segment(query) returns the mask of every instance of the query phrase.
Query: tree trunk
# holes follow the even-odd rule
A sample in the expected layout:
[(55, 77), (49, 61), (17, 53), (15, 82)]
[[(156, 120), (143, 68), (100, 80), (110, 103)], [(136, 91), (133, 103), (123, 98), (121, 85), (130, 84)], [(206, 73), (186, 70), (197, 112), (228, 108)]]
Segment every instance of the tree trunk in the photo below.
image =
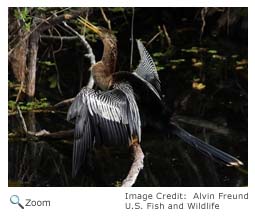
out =
[[(26, 34), (26, 33), (22, 28), (19, 20), (15, 18), (14, 14), (14, 10), (13, 8), (9, 8), (9, 16), (8, 27), (9, 37), (8, 41), (9, 47), (14, 47), (13, 51), (9, 56), (9, 62), (11, 66), (14, 75), (16, 79), (19, 83), (24, 82), (26, 69), (27, 48), (27, 40), (22, 40)], [(14, 46), (16, 42), (21, 42), (18, 46)]]
[(23, 82), (25, 77), (26, 67), (26, 59), (27, 45), (27, 41), (24, 41), (13, 51), (12, 55), (9, 60), (12, 68), (12, 70), (18, 82)]
[(26, 93), (28, 97), (28, 100), (32, 100), (35, 94), (36, 73), (37, 61), (37, 56), (38, 50), (39, 44), (38, 46), (39, 38), (40, 35), (39, 35), (38, 31), (34, 31), (31, 35), (29, 39), (29, 50), (28, 65), (28, 69), (26, 77)]

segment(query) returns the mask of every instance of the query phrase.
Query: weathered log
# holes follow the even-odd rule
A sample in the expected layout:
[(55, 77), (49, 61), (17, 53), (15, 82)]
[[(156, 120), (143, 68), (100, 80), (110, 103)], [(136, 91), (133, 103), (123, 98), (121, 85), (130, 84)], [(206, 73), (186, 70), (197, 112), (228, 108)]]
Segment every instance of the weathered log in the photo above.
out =
[(140, 144), (133, 144), (131, 146), (133, 153), (133, 162), (130, 169), (128, 174), (126, 178), (123, 181), (121, 186), (124, 187), (130, 187), (134, 185), (132, 184), (135, 184), (137, 178), (140, 172), (140, 170), (142, 170), (144, 165), (143, 164), (144, 155), (142, 150)]

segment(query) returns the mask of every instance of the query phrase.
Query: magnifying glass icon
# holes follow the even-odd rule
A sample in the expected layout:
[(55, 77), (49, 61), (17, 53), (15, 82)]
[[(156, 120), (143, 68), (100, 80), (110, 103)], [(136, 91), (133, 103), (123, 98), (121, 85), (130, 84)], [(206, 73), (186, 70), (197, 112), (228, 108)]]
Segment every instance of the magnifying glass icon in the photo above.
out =
[(19, 201), (19, 196), (17, 195), (12, 195), (10, 198), (10, 202), (13, 204), (17, 204), (21, 207), (20, 208), (24, 209), (24, 206), (21, 205)]

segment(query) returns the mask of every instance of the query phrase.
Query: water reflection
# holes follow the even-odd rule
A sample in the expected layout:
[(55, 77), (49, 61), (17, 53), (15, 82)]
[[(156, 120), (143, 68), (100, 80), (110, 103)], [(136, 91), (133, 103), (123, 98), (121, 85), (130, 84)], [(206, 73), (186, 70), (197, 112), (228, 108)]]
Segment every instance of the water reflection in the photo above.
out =
[[(71, 178), (72, 143), (72, 139), (62, 140), (31, 140), (21, 138), (17, 139), (9, 139), (9, 186), (119, 186), (121, 182), (127, 174), (130, 167), (132, 157), (126, 148), (101, 147), (94, 150), (91, 154), (86, 165), (81, 169), (76, 178)], [(247, 175), (243, 172), (237, 170), (233, 168), (224, 167), (217, 164), (205, 157), (195, 150), (187, 146), (186, 144), (174, 137), (168, 139), (152, 133), (144, 132), (142, 147), (145, 154), (144, 169), (139, 175), (138, 179), (135, 186), (242, 186), (247, 185)], [(247, 142), (244, 142), (237, 137), (233, 140), (226, 137), (220, 139), (221, 135), (213, 135), (211, 138), (213, 143), (222, 143), (219, 145), (225, 147), (224, 150), (238, 156), (235, 152), (240, 152), (241, 148), (246, 150)], [(247, 152), (242, 150), (240, 157), (246, 165)], [(56, 114), (47, 117), (38, 114), (37, 120), (43, 118), (56, 118)], [(59, 124), (64, 124), (64, 117), (58, 115)], [(237, 149), (229, 148), (231, 146), (241, 146)], [(63, 122), (61, 123), (61, 117)]]

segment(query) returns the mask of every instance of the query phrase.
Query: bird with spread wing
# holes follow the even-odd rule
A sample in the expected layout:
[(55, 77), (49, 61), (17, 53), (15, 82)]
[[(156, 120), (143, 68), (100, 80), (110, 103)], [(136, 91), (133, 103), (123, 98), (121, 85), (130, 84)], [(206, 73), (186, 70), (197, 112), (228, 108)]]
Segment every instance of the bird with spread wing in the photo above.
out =
[(115, 72), (117, 57), (117, 40), (113, 33), (107, 29), (95, 26), (83, 18), (78, 20), (88, 28), (96, 33), (102, 41), (104, 46), (103, 54), (101, 60), (91, 67), (91, 72), (95, 81), (95, 89), (85, 87), (79, 92), (68, 111), (67, 120), (75, 123), (73, 154), (73, 175), (74, 177), (85, 160), (86, 152), (95, 145), (116, 146), (122, 146), (140, 145), (141, 141), (141, 127), (144, 122), (149, 123), (161, 132), (167, 134), (171, 133), (176, 135), (187, 143), (213, 159), (228, 166), (241, 166), (242, 162), (229, 154), (224, 152), (192, 135), (177, 125), (175, 122), (171, 121), (171, 112), (167, 107), (162, 100), (161, 93), (160, 82), (156, 67), (151, 57), (140, 40), (136, 40), (140, 57), (140, 63), (134, 72)]

